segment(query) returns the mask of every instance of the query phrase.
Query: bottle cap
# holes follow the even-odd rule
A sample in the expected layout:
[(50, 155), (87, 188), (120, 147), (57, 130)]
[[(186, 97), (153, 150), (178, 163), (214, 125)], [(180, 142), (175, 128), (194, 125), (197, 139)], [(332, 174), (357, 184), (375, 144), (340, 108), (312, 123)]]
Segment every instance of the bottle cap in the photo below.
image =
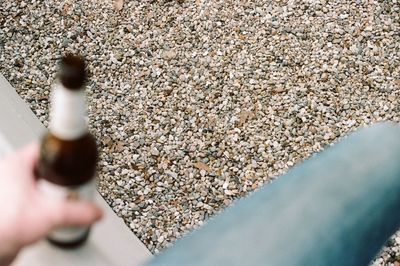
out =
[(78, 90), (83, 87), (84, 83), (85, 83), (86, 77), (85, 63), (82, 57), (76, 55), (70, 54), (66, 54), (68, 55), (63, 56), (61, 61), (60, 72), (60, 80), (64, 87), (73, 90)]

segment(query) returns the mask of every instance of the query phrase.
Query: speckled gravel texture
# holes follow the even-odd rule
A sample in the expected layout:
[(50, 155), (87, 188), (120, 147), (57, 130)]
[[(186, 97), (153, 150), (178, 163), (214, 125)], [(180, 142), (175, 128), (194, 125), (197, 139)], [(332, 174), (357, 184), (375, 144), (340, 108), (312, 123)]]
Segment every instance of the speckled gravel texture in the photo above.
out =
[[(88, 59), (91, 76), (88, 89), (90, 128), (99, 141), (101, 151), (99, 191), (118, 214), (151, 251), (156, 253), (240, 197), (283, 173), (290, 167), (350, 132), (364, 125), (383, 120), (400, 121), (400, 1), (257, 1), (207, 0), (165, 1), (126, 1), (119, 12), (110, 1), (47, 0), (39, 1), (3, 0), (0, 5), (0, 70), (44, 124), (48, 125), (48, 109), (49, 91), (55, 76), (60, 55), (68, 51), (81, 53)], [(375, 261), (374, 265), (399, 265), (400, 235), (396, 235)]]

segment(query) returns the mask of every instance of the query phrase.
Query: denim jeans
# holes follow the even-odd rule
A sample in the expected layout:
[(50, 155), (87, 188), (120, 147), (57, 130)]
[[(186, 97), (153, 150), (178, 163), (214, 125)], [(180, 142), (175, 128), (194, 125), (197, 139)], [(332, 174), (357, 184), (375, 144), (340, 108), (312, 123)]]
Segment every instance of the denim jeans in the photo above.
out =
[(146, 265), (172, 265), (176, 266), (207, 265), (334, 265), (368, 265), (386, 241), (400, 227), (400, 126), (393, 123), (381, 123), (360, 130), (320, 153), (295, 166), (282, 176), (246, 197), (236, 201), (233, 205), (209, 221), (201, 228), (187, 235), (152, 260)]

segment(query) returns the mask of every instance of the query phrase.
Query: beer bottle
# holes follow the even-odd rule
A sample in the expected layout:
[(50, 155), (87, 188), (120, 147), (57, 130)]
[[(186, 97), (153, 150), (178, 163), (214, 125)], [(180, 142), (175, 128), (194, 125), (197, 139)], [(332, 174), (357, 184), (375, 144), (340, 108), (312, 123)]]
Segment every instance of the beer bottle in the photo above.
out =
[[(50, 116), (49, 130), (44, 136), (41, 143), (39, 160), (35, 171), (38, 179), (38, 188), (49, 196), (63, 200), (74, 200), (78, 199), (91, 200), (95, 191), (95, 177), (98, 154), (95, 138), (87, 131), (86, 116), (86, 107), (84, 89), (86, 77), (85, 63), (81, 57), (69, 54), (62, 58), (58, 79), (53, 88), (52, 92)], [(89, 234), (90, 226), (69, 226), (63, 228), (59, 228), (51, 232), (47, 237), (51, 243), (61, 247), (68, 248), (76, 247), (84, 243)]]

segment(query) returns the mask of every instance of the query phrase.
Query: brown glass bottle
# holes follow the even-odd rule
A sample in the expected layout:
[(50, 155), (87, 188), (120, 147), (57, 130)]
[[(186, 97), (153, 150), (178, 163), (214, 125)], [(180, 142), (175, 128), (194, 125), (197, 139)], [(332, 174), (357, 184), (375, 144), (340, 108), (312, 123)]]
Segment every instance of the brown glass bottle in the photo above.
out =
[[(91, 200), (95, 191), (95, 185), (94, 183), (98, 153), (95, 139), (87, 130), (85, 118), (86, 110), (83, 89), (86, 75), (84, 62), (82, 58), (72, 55), (68, 55), (62, 58), (59, 80), (54, 86), (51, 103), (50, 122), (49, 131), (43, 138), (41, 144), (39, 161), (36, 168), (36, 174), (38, 178), (38, 185), (40, 190), (49, 196), (63, 200), (73, 200), (77, 198), (81, 198), (85, 200)], [(89, 234), (90, 226), (84, 227), (71, 227), (57, 229), (50, 233), (47, 238), (51, 243), (64, 248), (71, 248), (79, 246), (85, 242)]]

